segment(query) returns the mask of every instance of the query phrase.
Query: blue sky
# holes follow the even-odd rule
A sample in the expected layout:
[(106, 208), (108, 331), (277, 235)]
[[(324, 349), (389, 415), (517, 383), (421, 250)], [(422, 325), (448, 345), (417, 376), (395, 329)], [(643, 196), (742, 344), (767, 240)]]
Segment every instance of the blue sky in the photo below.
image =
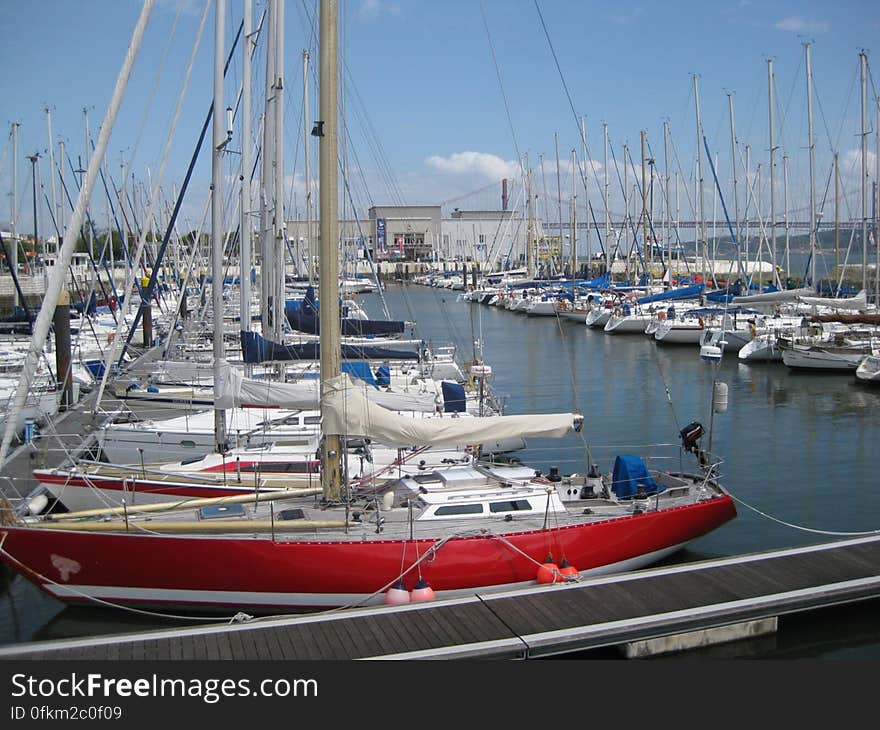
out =
[[(732, 180), (728, 94), (733, 100), (738, 144), (740, 192), (743, 196), (747, 144), (752, 175), (761, 163), (766, 188), (768, 157), (767, 58), (775, 59), (777, 144), (789, 159), (791, 209), (805, 204), (808, 172), (804, 41), (812, 41), (817, 197), (826, 189), (832, 150), (838, 151), (849, 214), (860, 211), (860, 123), (859, 50), (868, 50), (869, 176), (873, 181), (877, 92), (880, 87), (875, 55), (880, 29), (880, 3), (852, 0), (649, 2), (636, 3), (547, 0), (340, 0), (342, 59), (347, 69), (344, 110), (350, 137), (347, 160), (355, 206), (390, 203), (447, 203), (464, 208), (500, 208), (500, 178), (517, 176), (518, 161), (528, 156), (539, 192), (556, 201), (556, 153), (561, 158), (559, 184), (565, 200), (571, 191), (571, 150), (582, 160), (578, 118), (585, 117), (589, 155), (598, 176), (602, 176), (602, 123), (607, 123), (614, 156), (621, 163), (626, 142), (637, 174), (641, 171), (640, 131), (644, 129), (659, 173), (664, 167), (662, 124), (667, 119), (670, 130), (670, 175), (693, 176), (696, 142), (693, 77), (697, 73), (704, 130), (728, 197)], [(0, 32), (1, 90), (5, 127), (0, 155), (0, 222), (9, 219), (12, 170), (10, 124), (19, 121), (18, 229), (32, 230), (30, 162), (24, 157), (39, 152), (43, 190), (49, 199), (47, 106), (51, 114), (54, 156), (62, 139), (75, 167), (85, 153), (83, 108), (95, 138), (142, 4), (134, 0), (4, 0)], [(139, 185), (144, 203), (159, 172), (173, 114), (205, 7), (203, 0), (157, 0), (108, 148), (107, 173)], [(315, 46), (311, 29), (315, 0), (287, 0), (286, 44), (287, 118), (285, 138), (289, 215), (301, 214), (303, 173), (301, 49)], [(213, 9), (211, 5), (161, 182), (164, 200), (173, 201), (208, 110), (212, 88)], [(209, 191), (210, 159), (203, 152), (184, 210), (186, 223), (197, 224)], [(228, 38), (241, 20), (241, 2), (227, 0)], [(238, 53), (226, 83), (228, 104), (241, 80)], [(611, 178), (612, 209), (621, 210), (617, 172)], [(311, 118), (317, 118), (317, 90), (311, 84)], [(688, 194), (682, 189), (679, 202), (685, 218)], [(601, 206), (591, 173), (593, 207)], [(235, 156), (229, 156), (227, 174), (234, 175)], [(101, 187), (92, 201), (103, 210)], [(312, 153), (312, 171), (317, 175), (317, 152)], [(262, 12), (263, 0), (255, 3), (255, 18)]]

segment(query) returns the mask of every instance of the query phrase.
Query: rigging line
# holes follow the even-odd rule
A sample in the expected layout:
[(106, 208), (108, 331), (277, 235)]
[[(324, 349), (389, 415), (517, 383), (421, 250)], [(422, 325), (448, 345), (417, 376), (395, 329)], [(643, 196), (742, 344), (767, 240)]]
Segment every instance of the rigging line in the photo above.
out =
[[(183, 12), (185, 3), (181, 2), (178, 7), (172, 27), (168, 35), (168, 39), (165, 48), (154, 78), (154, 82), (145, 106), (141, 121), (128, 162), (128, 167), (132, 167), (135, 157), (147, 120), (148, 113), (154, 101), (159, 84), (170, 50), (175, 39), (175, 35), (178, 23)], [(211, 0), (206, 0), (206, 4), (205, 13), (211, 4)]]
[[(156, 260), (161, 261), (164, 256), (176, 219), (182, 205), (184, 196), (187, 189), (213, 114), (213, 99), (201, 129), (200, 135), (186, 173), (182, 187), (177, 199), (171, 218), (164, 234)], [(123, 358), (142, 316), (142, 309), (139, 308), (137, 312), (124, 347), (120, 353), (119, 364), (121, 368)], [(229, 66), (241, 35), (243, 26), (243, 22), (239, 26), (229, 51), (224, 68), (224, 76)], [(159, 266), (153, 268), (146, 291), (152, 294), (158, 274)]]
[(503, 83), (500, 70), (485, 13), (484, 2), (480, 1), (480, 11), (488, 42), (489, 47), (496, 73), (502, 97), (511, 134), (518, 160), (522, 160), (517, 140), (508, 102)]
[[(667, 195), (666, 185), (660, 184), (659, 186), (661, 193), (661, 201), (665, 206), (667, 213), (667, 219), (670, 228), (674, 228), (673, 232), (678, 246), (677, 250), (683, 254), (685, 253), (684, 245), (680, 237), (678, 227), (672, 225), (670, 210), (670, 202)], [(652, 158), (656, 158), (651, 147), (650, 142), (646, 139), (648, 150)], [(653, 226), (653, 217), (649, 216), (648, 220), (650, 221), (652, 233), (656, 238), (656, 233)], [(686, 270), (689, 271), (689, 264), (685, 257)]]
[[(579, 123), (578, 116), (574, 107), (572, 98), (569, 92), (568, 87), (561, 69), (555, 49), (550, 38), (549, 33), (539, 6), (538, 0), (534, 0), (535, 6), (539, 16), (544, 33), (546, 38), (564, 89), (574, 120), (579, 135), (587, 152), (587, 156), (592, 160), (592, 154), (591, 154), (584, 135)], [(594, 167), (591, 163), (590, 167), (593, 172), (593, 176), (595, 184), (601, 189), (602, 184), (599, 180)], [(585, 185), (586, 179), (586, 172), (581, 169), (581, 183)]]
[(880, 529), (876, 530), (847, 532), (843, 531), (839, 531), (821, 530), (791, 523), (780, 519), (762, 511), (750, 504), (732, 494), (730, 496), (738, 503), (759, 515), (784, 526), (811, 533), (833, 536), (866, 536), (880, 534)]
[[(55, 585), (79, 596), (85, 599), (106, 607), (118, 609), (142, 615), (198, 622), (205, 622), (218, 623), (218, 617), (204, 617), (169, 614), (138, 609), (102, 599), (77, 590), (69, 584), (61, 584), (31, 568), (20, 561), (8, 552), (4, 546), (5, 540), (8, 533), (4, 532), (0, 544), (0, 553), (30, 574), (36, 577), (47, 584)], [(232, 617), (228, 620), (231, 622), (236, 617)]]

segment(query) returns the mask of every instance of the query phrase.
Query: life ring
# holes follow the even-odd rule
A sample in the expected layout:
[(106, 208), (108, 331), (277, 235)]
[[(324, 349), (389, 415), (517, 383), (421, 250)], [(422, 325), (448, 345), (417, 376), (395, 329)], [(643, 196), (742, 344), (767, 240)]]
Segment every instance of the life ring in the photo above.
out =
[(657, 319), (660, 321), (664, 321), (666, 318), (666, 314), (664, 311), (661, 311), (657, 312)]
[(704, 321), (702, 317), (701, 316), (698, 320), (699, 325), (702, 329), (704, 326)]

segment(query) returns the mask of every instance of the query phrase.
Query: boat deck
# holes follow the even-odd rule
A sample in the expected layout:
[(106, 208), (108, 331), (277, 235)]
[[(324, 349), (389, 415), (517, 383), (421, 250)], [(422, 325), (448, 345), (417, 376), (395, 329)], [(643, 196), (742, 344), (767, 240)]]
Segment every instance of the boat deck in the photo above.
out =
[(461, 599), (252, 620), (248, 622), (59, 641), (27, 643), (0, 648), (0, 658), (84, 660), (247, 660), (389, 659), (536, 658), (611, 646), (631, 647), (643, 642), (704, 634), (750, 622), (771, 621), (782, 615), (880, 597), (880, 536), (875, 536), (634, 572), (564, 584), (482, 595)]

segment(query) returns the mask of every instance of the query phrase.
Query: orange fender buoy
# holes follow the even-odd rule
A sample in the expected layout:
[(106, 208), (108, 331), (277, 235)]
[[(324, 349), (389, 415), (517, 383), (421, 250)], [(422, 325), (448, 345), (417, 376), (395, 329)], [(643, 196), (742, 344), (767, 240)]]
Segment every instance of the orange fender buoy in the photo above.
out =
[(393, 587), (389, 588), (386, 592), (384, 603), (387, 605), (399, 605), (409, 603), (411, 599), (410, 593), (406, 589), (401, 579)]
[(564, 580), (560, 574), (558, 565), (554, 561), (552, 555), (548, 555), (543, 564), (538, 569), (536, 578), (538, 583), (544, 584), (560, 582)]
[(434, 591), (423, 578), (419, 580), (411, 593), (411, 599), (413, 602), (434, 600), (437, 597)]
[(578, 576), (579, 572), (576, 567), (572, 565), (564, 558), (559, 568), (560, 574), (565, 578), (573, 578)]

